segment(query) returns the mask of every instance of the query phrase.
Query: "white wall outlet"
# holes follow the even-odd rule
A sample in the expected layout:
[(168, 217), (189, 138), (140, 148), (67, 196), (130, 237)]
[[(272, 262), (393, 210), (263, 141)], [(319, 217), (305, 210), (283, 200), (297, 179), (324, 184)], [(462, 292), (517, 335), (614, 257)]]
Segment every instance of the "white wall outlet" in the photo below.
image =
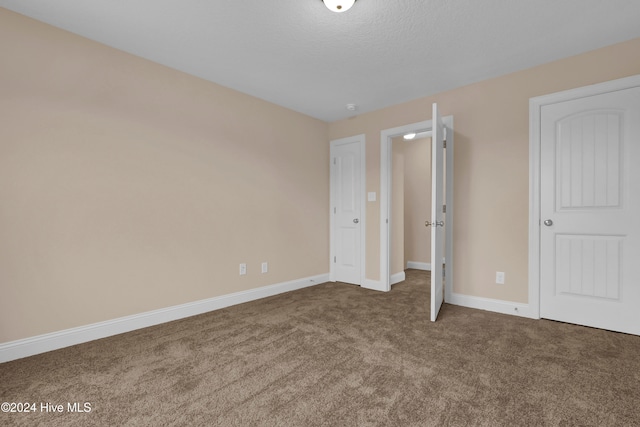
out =
[(268, 271), (268, 262), (263, 262), (261, 265), (261, 272), (263, 273), (267, 273)]
[(496, 284), (505, 284), (505, 273), (503, 272), (496, 272)]
[(367, 194), (369, 203), (370, 202), (375, 202), (376, 200), (376, 192), (368, 192)]
[(247, 267), (246, 263), (241, 263), (239, 267), (239, 274), (242, 275), (246, 275), (247, 273)]

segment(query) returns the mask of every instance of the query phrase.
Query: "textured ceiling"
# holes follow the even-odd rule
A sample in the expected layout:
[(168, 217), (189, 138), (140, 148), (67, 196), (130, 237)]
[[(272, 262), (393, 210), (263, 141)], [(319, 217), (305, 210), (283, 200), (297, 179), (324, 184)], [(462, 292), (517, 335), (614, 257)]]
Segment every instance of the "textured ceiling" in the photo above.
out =
[(355, 115), (344, 107), (349, 103), (357, 104), (359, 113), (367, 112), (630, 39), (640, 37), (640, 0), (358, 0), (351, 10), (337, 15), (326, 9), (320, 0), (0, 0), (1, 6), (125, 51), (326, 121), (333, 121)]

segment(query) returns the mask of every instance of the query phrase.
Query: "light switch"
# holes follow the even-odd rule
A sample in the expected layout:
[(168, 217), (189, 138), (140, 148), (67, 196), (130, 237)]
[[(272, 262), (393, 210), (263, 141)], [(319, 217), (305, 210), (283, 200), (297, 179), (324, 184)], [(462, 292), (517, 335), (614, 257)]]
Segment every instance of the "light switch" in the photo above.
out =
[(372, 202), (376, 201), (376, 192), (368, 192), (368, 201)]

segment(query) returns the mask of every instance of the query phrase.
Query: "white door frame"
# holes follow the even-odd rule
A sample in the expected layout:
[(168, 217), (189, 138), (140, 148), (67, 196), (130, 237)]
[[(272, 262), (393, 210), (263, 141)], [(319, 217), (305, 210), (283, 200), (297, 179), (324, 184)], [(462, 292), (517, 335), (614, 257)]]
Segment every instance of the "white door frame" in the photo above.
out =
[(529, 99), (529, 127), (530, 131), (529, 142), (530, 173), (529, 182), (529, 262), (529, 306), (531, 317), (540, 319), (540, 242), (541, 226), (540, 205), (541, 189), (540, 185), (541, 151), (541, 115), (542, 107), (546, 105), (627, 89), (640, 86), (640, 74), (629, 77), (541, 96)]
[[(381, 131), (381, 167), (380, 171), (381, 179), (380, 206), (380, 278), (375, 289), (386, 292), (391, 290), (390, 269), (390, 250), (391, 208), (392, 146), (392, 138), (412, 132), (430, 132), (432, 128), (432, 120), (428, 120)], [(442, 118), (446, 129), (447, 141), (446, 171), (447, 191), (445, 198), (447, 207), (445, 217), (445, 224), (453, 224), (453, 155), (449, 154), (453, 152), (453, 116), (447, 116)], [(449, 230), (445, 235), (446, 254), (445, 275), (446, 279), (445, 288), (445, 301), (450, 301), (453, 287), (453, 247), (452, 234)]]
[[(354, 136), (342, 138), (330, 141), (330, 152), (331, 154), (336, 146), (349, 143), (359, 143), (360, 168), (361, 170), (360, 183), (360, 231), (360, 263), (359, 286), (365, 282), (366, 263), (366, 259), (365, 255), (366, 251), (366, 177), (365, 134), (360, 134)], [(333, 260), (336, 255), (335, 250), (335, 228), (333, 208), (335, 205), (334, 201), (335, 179), (334, 175), (330, 170), (330, 247), (330, 269), (329, 280), (335, 283), (335, 264)], [(332, 158), (330, 153), (330, 163)]]

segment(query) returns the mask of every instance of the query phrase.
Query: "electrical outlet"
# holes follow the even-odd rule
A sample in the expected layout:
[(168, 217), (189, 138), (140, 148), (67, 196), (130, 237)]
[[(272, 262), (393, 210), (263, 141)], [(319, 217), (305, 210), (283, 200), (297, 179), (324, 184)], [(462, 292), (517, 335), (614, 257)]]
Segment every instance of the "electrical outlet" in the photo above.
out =
[(496, 272), (496, 284), (505, 284), (505, 273), (503, 272)]
[(246, 263), (241, 263), (239, 267), (239, 274), (242, 275), (246, 275), (247, 273), (247, 267)]
[(261, 272), (263, 273), (267, 273), (268, 271), (268, 262), (263, 262), (261, 265)]

